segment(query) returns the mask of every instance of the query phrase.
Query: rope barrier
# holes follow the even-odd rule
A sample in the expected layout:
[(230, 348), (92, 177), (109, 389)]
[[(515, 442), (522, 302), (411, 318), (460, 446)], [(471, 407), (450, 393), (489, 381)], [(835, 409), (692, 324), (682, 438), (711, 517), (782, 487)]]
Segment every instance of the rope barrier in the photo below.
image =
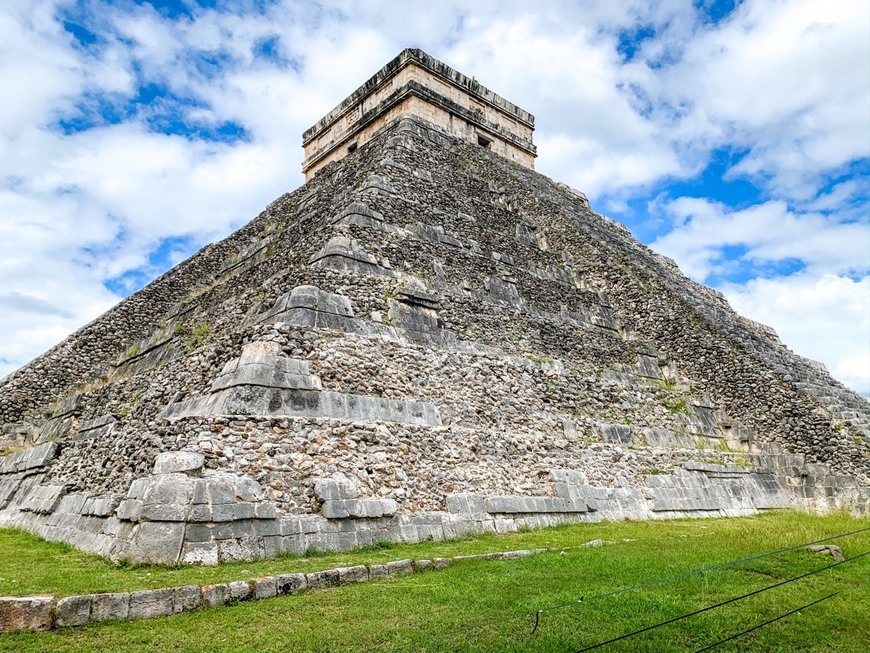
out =
[(802, 610), (817, 604), (839, 594), (841, 592), (835, 592), (795, 609), (789, 611), (779, 616), (759, 624), (753, 627), (724, 639), (720, 640), (701, 649), (699, 649), (694, 653), (702, 653), (713, 649), (722, 644), (742, 636), (760, 628), (768, 625)]
[(668, 620), (613, 638), (579, 650), (577, 653), (584, 653), (621, 640), (679, 621), (743, 599), (810, 576), (857, 559), (870, 554), (870, 549), (851, 558), (834, 563), (803, 574), (748, 593)]
[(700, 569), (660, 578), (624, 588), (587, 597), (582, 596), (570, 601), (540, 609), (534, 612), (535, 621), (530, 635), (535, 633), (540, 623), (540, 616), (545, 613), (577, 605), (581, 603), (613, 596), (620, 594), (686, 578), (700, 574), (727, 568), (739, 564), (752, 561), (822, 543), (863, 532), (870, 531), (870, 527), (868, 527), (789, 547), (770, 552), (710, 566)]

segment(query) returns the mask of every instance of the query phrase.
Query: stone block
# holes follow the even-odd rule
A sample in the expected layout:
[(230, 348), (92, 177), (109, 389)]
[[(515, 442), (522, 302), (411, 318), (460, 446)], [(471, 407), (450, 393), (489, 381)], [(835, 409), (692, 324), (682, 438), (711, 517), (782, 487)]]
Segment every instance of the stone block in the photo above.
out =
[(235, 484), (235, 489), (236, 499), (245, 502), (258, 502), (263, 500), (264, 495), (261, 485), (251, 478), (245, 477), (237, 480)]
[(196, 523), (199, 522), (213, 522), (213, 517), (212, 506), (205, 504), (195, 504), (190, 507), (188, 518), (188, 521)]
[(248, 520), (253, 518), (255, 513), (254, 504), (250, 503), (239, 502), (232, 505), (233, 520)]
[(127, 493), (127, 499), (138, 499), (142, 497), (151, 480), (150, 476), (143, 478), (136, 479), (132, 481)]
[(339, 574), (337, 569), (332, 569), (315, 572), (305, 574), (307, 587), (312, 588), (317, 588), (335, 586), (339, 584)]
[(316, 480), (314, 488), (316, 497), (321, 501), (334, 501), (342, 498), (339, 489), (338, 481), (330, 478)]
[(187, 504), (191, 503), (193, 492), (194, 480), (182, 473), (165, 473), (149, 478), (141, 497), (143, 505), (156, 504)]
[(356, 582), (365, 582), (369, 580), (369, 573), (368, 568), (364, 565), (356, 565), (358, 566), (339, 568), (337, 569), (339, 578), (339, 584), (353, 583)]
[(91, 595), (91, 604), (90, 621), (123, 620), (127, 619), (129, 613), (130, 593), (106, 593)]
[(379, 501), (381, 514), (377, 516), (382, 516), (387, 517), (392, 516), (396, 514), (398, 510), (398, 506), (397, 502), (393, 499), (383, 499)]
[(198, 564), (210, 566), (214, 566), (218, 564), (219, 560), (218, 549), (218, 544), (214, 542), (185, 542), (181, 556), (181, 561), (186, 564)]
[(162, 589), (135, 591), (130, 594), (129, 609), (129, 619), (135, 619), (150, 618), (162, 616), (168, 616), (174, 613), (174, 588), (163, 588)]
[(257, 519), (252, 522), (252, 533), (261, 537), (269, 537), (279, 535), (280, 531), (280, 522), (276, 519)]
[(297, 535), (283, 536), (280, 547), (280, 551), (302, 556), (309, 546), (308, 536), (302, 534)]
[(42, 631), (51, 629), (54, 624), (54, 597), (50, 595), (35, 595), (19, 597), (0, 597), (0, 632), (5, 633), (22, 631), (26, 632), (33, 631)]
[(151, 503), (143, 506), (141, 512), (140, 519), (143, 521), (153, 521), (182, 522), (188, 520), (189, 510), (188, 504), (165, 504)]
[(496, 497), (488, 497), (484, 499), (484, 503), (485, 511), (491, 514), (498, 513), (507, 513), (509, 514), (527, 512), (525, 501), (525, 497), (513, 496), (498, 496)]
[(253, 592), (253, 598), (257, 600), (265, 598), (270, 598), (277, 595), (277, 581), (276, 577), (265, 577), (261, 578), (258, 578), (253, 581), (254, 585)]
[(262, 538), (252, 537), (245, 537), (236, 539), (219, 541), (218, 546), (219, 562), (228, 562), (242, 560), (250, 560), (264, 557), (264, 548), (262, 542)]
[(173, 598), (173, 612), (178, 613), (199, 608), (203, 602), (203, 597), (202, 588), (197, 585), (186, 585), (172, 588)]
[(193, 499), (193, 504), (233, 504), (236, 500), (236, 491), (235, 487), (236, 477), (227, 475), (220, 474), (195, 480)]
[(373, 565), (369, 567), (369, 574), (371, 579), (393, 576), (403, 574), (409, 574), (413, 573), (413, 561), (409, 559), (404, 560), (393, 561), (380, 565)]
[(90, 617), (92, 598), (90, 595), (75, 596), (65, 597), (58, 600), (56, 610), (56, 625), (59, 627), (72, 627), (81, 625), (89, 621)]
[(209, 607), (213, 606), (224, 605), (229, 599), (229, 591), (227, 583), (221, 583), (217, 584), (208, 584), (202, 586), (202, 604)]
[(480, 514), (485, 512), (483, 496), (476, 494), (465, 493), (447, 495), (446, 500), (448, 511), (453, 513)]
[(238, 581), (234, 581), (227, 584), (229, 600), (238, 601), (243, 601), (253, 598), (254, 594), (253, 587), (252, 588), (253, 581), (247, 581), (242, 580)]
[(209, 542), (215, 539), (217, 539), (214, 533), (215, 527), (210, 525), (195, 523), (190, 523), (187, 527), (185, 535), (185, 542)]
[(276, 519), (278, 516), (277, 505), (273, 502), (262, 502), (255, 505), (255, 516), (259, 519)]
[(321, 510), (321, 514), (328, 519), (345, 519), (350, 517), (350, 513), (348, 507), (348, 501), (344, 500), (328, 500), (323, 503)]
[(180, 555), (185, 528), (185, 524), (181, 522), (144, 522), (139, 524), (134, 534), (129, 557), (132, 562), (147, 562), (159, 564), (171, 564), (177, 562)]
[(237, 513), (235, 506), (238, 504), (232, 503), (226, 504), (212, 504), (207, 511), (203, 511), (203, 514), (211, 514), (211, 521), (218, 522), (227, 522), (237, 520), (236, 514), (241, 514), (241, 510)]
[(286, 595), (295, 593), (308, 587), (307, 582), (306, 575), (302, 573), (292, 573), (290, 574), (282, 574), (275, 577), (276, 581), (276, 595)]
[(284, 538), (279, 535), (274, 535), (272, 536), (266, 536), (262, 537), (264, 548), (264, 558), (274, 558), (284, 552), (283, 543)]
[(165, 452), (156, 456), (153, 471), (154, 474), (185, 473), (185, 474), (198, 476), (202, 470), (204, 463), (204, 458), (203, 454), (194, 452)]

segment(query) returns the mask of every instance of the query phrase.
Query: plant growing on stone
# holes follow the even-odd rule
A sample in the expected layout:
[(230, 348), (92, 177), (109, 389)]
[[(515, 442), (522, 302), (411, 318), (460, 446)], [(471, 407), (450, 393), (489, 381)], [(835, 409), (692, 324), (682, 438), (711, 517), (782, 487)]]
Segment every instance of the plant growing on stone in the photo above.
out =
[(667, 398), (662, 401), (663, 406), (670, 412), (673, 414), (688, 414), (687, 403), (684, 398), (673, 399)]

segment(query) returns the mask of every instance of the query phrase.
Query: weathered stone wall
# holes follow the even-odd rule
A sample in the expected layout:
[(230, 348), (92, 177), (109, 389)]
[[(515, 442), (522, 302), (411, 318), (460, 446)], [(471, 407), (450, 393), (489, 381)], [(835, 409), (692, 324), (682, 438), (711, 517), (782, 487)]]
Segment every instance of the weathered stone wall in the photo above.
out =
[[(672, 263), (634, 241), (624, 227), (592, 212), (582, 194), (439, 131), (424, 121), (405, 118), (292, 194), (281, 197), (244, 229), (188, 260), (8, 379), (0, 389), (0, 410), (11, 441), (45, 445), (4, 458), (0, 470), (0, 520), (113, 557), (210, 562), (316, 548), (334, 548), (584, 520), (743, 514), (785, 505), (868, 510), (868, 403), (832, 379), (823, 368), (786, 350), (766, 329), (736, 315), (720, 295), (685, 278)], [(159, 464), (165, 454), (203, 462), (170, 472)]]

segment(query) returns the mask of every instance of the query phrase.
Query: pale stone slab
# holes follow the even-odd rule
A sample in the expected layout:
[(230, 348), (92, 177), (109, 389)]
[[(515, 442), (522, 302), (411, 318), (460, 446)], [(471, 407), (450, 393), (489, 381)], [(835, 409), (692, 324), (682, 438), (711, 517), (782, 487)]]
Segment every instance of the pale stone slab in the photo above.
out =
[(91, 621), (120, 620), (124, 620), (128, 618), (129, 613), (130, 593), (106, 593), (91, 595)]
[(20, 631), (40, 631), (52, 629), (54, 621), (54, 597), (50, 595), (36, 595), (20, 597), (0, 597), (0, 632), (6, 633)]
[(82, 625), (87, 622), (90, 618), (92, 598), (90, 595), (64, 597), (58, 601), (56, 611), (56, 623), (58, 627), (69, 627)]
[(151, 618), (161, 616), (167, 616), (174, 613), (174, 588), (147, 590), (132, 592), (130, 596), (129, 613), (129, 618), (134, 619)]

